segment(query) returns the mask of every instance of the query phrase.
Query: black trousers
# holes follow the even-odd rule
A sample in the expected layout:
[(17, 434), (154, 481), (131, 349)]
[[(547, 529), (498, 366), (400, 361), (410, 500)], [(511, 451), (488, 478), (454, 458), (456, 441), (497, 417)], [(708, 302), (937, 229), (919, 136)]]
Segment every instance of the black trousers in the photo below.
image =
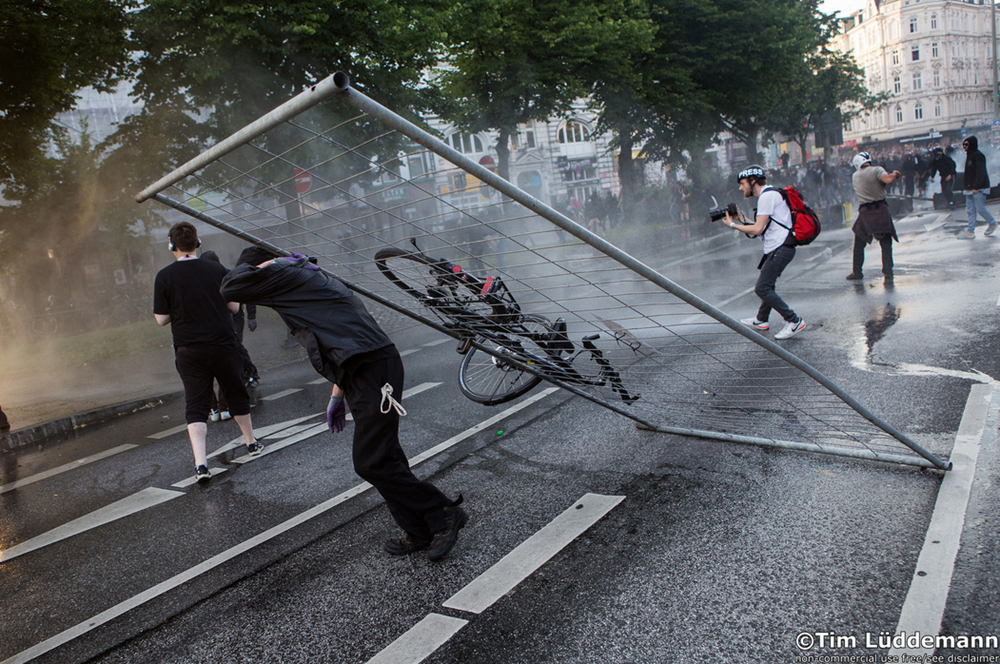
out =
[(401, 400), (405, 372), (398, 354), (393, 357), (379, 359), (358, 365), (344, 375), (340, 387), (345, 391), (345, 399), (354, 418), (353, 462), (356, 473), (374, 486), (384, 499), (396, 523), (417, 542), (428, 542), (434, 533), (445, 528), (445, 507), (454, 503), (432, 484), (418, 479), (413, 473), (399, 442), (399, 415), (392, 407), (387, 414), (380, 411), (382, 399), (381, 387), (387, 383), (392, 386), (394, 399)]
[(175, 365), (184, 385), (186, 404), (186, 423), (207, 422), (213, 397), (214, 379), (219, 381), (220, 391), (224, 391), (231, 415), (245, 415), (250, 413), (250, 405), (249, 396), (243, 382), (243, 361), (236, 346), (228, 346), (209, 344), (196, 344), (175, 348)]
[[(884, 276), (892, 276), (893, 270), (892, 244), (893, 240), (892, 235), (885, 234), (876, 238), (881, 246), (882, 258), (882, 271)], [(863, 274), (864, 255), (867, 243), (855, 236), (853, 251), (853, 273), (859, 275)]]

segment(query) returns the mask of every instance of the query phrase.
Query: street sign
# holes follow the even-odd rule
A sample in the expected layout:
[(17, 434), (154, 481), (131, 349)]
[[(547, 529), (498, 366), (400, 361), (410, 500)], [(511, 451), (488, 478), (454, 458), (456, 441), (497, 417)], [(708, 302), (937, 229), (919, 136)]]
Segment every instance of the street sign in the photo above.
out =
[(300, 168), (295, 168), (295, 179), (296, 193), (302, 195), (310, 190), (312, 183), (312, 179), (310, 174), (306, 171)]

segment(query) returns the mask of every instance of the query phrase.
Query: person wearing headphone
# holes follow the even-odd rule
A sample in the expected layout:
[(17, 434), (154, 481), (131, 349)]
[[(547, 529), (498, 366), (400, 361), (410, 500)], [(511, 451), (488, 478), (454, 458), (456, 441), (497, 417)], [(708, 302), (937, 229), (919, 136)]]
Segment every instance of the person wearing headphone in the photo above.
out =
[(854, 234), (853, 269), (846, 279), (852, 281), (863, 279), (864, 249), (875, 239), (879, 241), (882, 253), (882, 270), (885, 282), (893, 282), (893, 270), (892, 241), (898, 239), (886, 199), (886, 188), (894, 183), (902, 175), (898, 169), (889, 174), (882, 166), (873, 166), (871, 156), (866, 152), (860, 152), (852, 158), (852, 165), (857, 169), (851, 179), (859, 205), (857, 218), (852, 228)]
[(760, 237), (763, 241), (763, 256), (758, 266), (760, 273), (755, 286), (755, 294), (762, 300), (756, 317), (740, 320), (745, 325), (760, 330), (769, 330), (769, 317), (772, 309), (777, 311), (785, 321), (785, 325), (774, 337), (778, 340), (788, 339), (806, 328), (806, 322), (792, 310), (776, 292), (776, 280), (795, 256), (795, 238), (791, 233), (792, 223), (791, 212), (780, 193), (766, 182), (766, 173), (760, 165), (750, 165), (737, 174), (739, 188), (745, 198), (758, 197), (758, 204), (753, 220), (748, 220), (740, 211), (736, 218), (726, 212), (724, 224), (753, 237)]
[(232, 317), (239, 307), (238, 303), (224, 301), (219, 289), (227, 271), (220, 263), (199, 259), (195, 252), (201, 244), (194, 226), (183, 220), (172, 227), (168, 235), (168, 246), (176, 260), (158, 272), (154, 284), (154, 316), (159, 326), (170, 324), (175, 352), (175, 364), (184, 386), (186, 404), (185, 415), (196, 466), (196, 481), (203, 482), (211, 478), (206, 455), (207, 426), (215, 379), (228, 397), (230, 411), (240, 428), (250, 456), (260, 455), (264, 445), (255, 440), (250, 415), (250, 398), (243, 381), (243, 359), (240, 354)]

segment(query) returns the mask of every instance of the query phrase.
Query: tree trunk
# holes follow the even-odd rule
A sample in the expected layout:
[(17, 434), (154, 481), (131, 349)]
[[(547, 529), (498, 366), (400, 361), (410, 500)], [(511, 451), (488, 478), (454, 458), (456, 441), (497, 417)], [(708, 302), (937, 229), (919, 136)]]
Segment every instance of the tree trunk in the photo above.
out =
[(618, 163), (621, 192), (621, 205), (623, 221), (628, 222), (633, 221), (635, 202), (636, 185), (635, 181), (634, 164), (632, 157), (633, 142), (631, 128), (622, 126), (619, 129), (619, 137), (620, 151)]

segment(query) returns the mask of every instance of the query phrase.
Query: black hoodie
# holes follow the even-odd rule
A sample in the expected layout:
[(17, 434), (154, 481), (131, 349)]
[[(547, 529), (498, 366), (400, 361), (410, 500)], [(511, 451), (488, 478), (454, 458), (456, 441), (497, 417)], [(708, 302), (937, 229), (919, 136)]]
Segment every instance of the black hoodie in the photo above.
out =
[(984, 190), (989, 191), (990, 185), (985, 155), (978, 148), (978, 139), (974, 136), (969, 136), (962, 142), (969, 144), (965, 166), (963, 185), (964, 191), (970, 192), (973, 190)]

